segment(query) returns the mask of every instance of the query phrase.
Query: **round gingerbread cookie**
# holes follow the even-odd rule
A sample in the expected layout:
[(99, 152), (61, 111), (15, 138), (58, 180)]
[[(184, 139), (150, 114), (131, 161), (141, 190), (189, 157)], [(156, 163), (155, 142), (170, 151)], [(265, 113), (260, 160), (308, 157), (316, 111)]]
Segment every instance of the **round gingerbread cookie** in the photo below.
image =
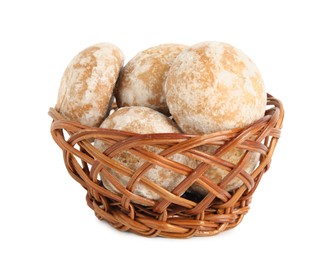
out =
[(98, 43), (87, 48), (76, 55), (67, 67), (62, 78), (59, 90), (56, 108), (66, 119), (79, 122), (88, 126), (99, 126), (109, 112), (110, 102), (113, 96), (113, 92), (119, 73), (124, 61), (124, 56), (121, 50), (111, 43)]
[[(247, 126), (264, 116), (266, 105), (266, 93), (261, 75), (257, 67), (243, 52), (228, 44), (219, 42), (202, 42), (185, 49), (174, 61), (167, 75), (165, 91), (167, 103), (170, 111), (179, 126), (185, 133), (202, 134), (235, 128)], [(204, 175), (218, 185), (229, 171), (213, 165)], [(245, 150), (234, 148), (220, 158), (236, 165), (244, 154)], [(258, 153), (252, 153), (244, 170), (251, 174), (259, 161)], [(229, 191), (237, 188), (243, 184), (240, 178), (236, 177), (227, 184), (225, 189)], [(191, 188), (191, 191), (204, 195), (208, 192), (195, 183)], [(198, 148), (205, 152), (211, 153), (218, 147), (204, 146)], [(193, 162), (193, 169), (199, 162)]]
[[(142, 134), (159, 133), (178, 133), (180, 132), (173, 121), (164, 115), (152, 109), (145, 107), (135, 107), (126, 107), (120, 108), (104, 120), (100, 127), (126, 131)], [(169, 191), (173, 190), (185, 177), (170, 170), (156, 165), (147, 172), (142, 178), (146, 178), (159, 185)], [(134, 172), (147, 161), (129, 151), (122, 151), (112, 158)], [(136, 184), (133, 193), (149, 199), (157, 200), (161, 197), (157, 193), (141, 184)], [(111, 169), (108, 169), (113, 176), (118, 179), (121, 184), (126, 187), (131, 177), (126, 176)], [(187, 165), (187, 157), (180, 154), (175, 154), (168, 159)], [(104, 185), (107, 189), (119, 194), (117, 189), (100, 173)], [(103, 141), (96, 139), (94, 146), (101, 151), (105, 151), (108, 147)], [(161, 148), (146, 145), (141, 147), (153, 153), (158, 153), (162, 150)]]
[(266, 101), (266, 93), (261, 75), (256, 65), (243, 52), (228, 44), (219, 42), (202, 42), (185, 49), (173, 62), (167, 75), (165, 91), (167, 104), (171, 114), (183, 131), (187, 133), (210, 133), (221, 130), (226, 130), (239, 127), (244, 127), (254, 122), (262, 117), (265, 113)]
[(128, 62), (123, 69), (118, 82), (116, 98), (117, 96), (117, 102), (119, 107), (126, 106), (146, 106), (168, 115), (169, 113), (164, 94), (163, 89), (167, 73), (172, 63), (177, 56), (186, 46), (178, 44), (164, 44), (144, 50), (140, 52)]

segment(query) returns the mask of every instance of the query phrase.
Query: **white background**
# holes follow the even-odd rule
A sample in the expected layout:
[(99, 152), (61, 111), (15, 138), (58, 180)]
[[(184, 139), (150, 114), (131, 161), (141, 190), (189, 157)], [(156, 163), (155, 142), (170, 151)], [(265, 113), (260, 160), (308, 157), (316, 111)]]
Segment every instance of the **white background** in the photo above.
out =
[[(1, 133), (0, 226), (0, 259), (112, 259), (116, 256), (140, 259), (255, 259), (326, 259), (326, 174), (326, 108), (327, 42), (326, 38), (327, 10), (322, 1), (176, 1), (122, 1), (0, 1), (0, 93)], [(158, 44), (169, 42), (191, 44), (208, 40), (227, 42), (246, 52), (259, 68), (263, 76), (267, 91), (283, 101), (286, 113), (282, 135), (275, 152), (270, 170), (263, 178), (254, 196), (250, 210), (241, 224), (234, 229), (212, 237), (185, 239), (144, 238), (130, 233), (120, 232), (96, 218), (85, 202), (85, 192), (66, 172), (60, 150), (52, 140), (49, 131), (51, 120), (47, 114), (49, 107), (55, 105), (59, 83), (64, 69), (74, 55), (91, 44), (104, 41), (112, 42), (121, 48), (128, 60), (139, 51)]]

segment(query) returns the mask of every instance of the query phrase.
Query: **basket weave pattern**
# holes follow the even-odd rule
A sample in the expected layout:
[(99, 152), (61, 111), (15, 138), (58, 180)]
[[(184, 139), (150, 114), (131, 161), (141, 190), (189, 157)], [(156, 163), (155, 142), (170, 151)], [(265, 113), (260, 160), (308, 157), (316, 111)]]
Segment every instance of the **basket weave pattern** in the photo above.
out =
[[(70, 175), (87, 190), (86, 200), (88, 205), (95, 213), (98, 218), (106, 221), (117, 229), (124, 231), (131, 231), (141, 235), (151, 237), (156, 236), (182, 238), (213, 235), (237, 226), (248, 211), (252, 196), (258, 185), (263, 174), (268, 170), (274, 150), (280, 135), (284, 113), (281, 102), (268, 94), (267, 110), (265, 116), (250, 126), (242, 129), (235, 129), (203, 135), (178, 134), (174, 133), (162, 134), (138, 134), (115, 130), (90, 127), (66, 120), (54, 109), (50, 108), (49, 114), (53, 119), (51, 126), (51, 133), (54, 140), (62, 150), (66, 167)], [(166, 190), (145, 177), (145, 173), (156, 165), (168, 169), (185, 176), (184, 180), (175, 187), (171, 192)], [(147, 161), (138, 170), (132, 171), (112, 158), (121, 151), (128, 151)], [(203, 175), (212, 166), (218, 166), (228, 171), (227, 176), (217, 185)], [(160, 195), (160, 200), (151, 200), (134, 194), (133, 190), (137, 183), (141, 183), (146, 187)], [(220, 158), (233, 148), (239, 148), (246, 151), (240, 161), (235, 165)], [(169, 159), (175, 154), (181, 154), (201, 162), (193, 169)], [(247, 161), (250, 156), (250, 152), (260, 152), (260, 161), (252, 174), (248, 174), (244, 169)], [(191, 185), (195, 182), (209, 192), (205, 197), (197, 197), (188, 192)], [(242, 180), (244, 184), (233, 192), (228, 192), (223, 188), (236, 176)], [(130, 177), (129, 181), (126, 187), (110, 174), (110, 169)], [(112, 192), (104, 187), (100, 177), (100, 173), (115, 186), (119, 193)], [(203, 145), (213, 145), (217, 147), (215, 154), (207, 154), (195, 148)], [(93, 146), (94, 139), (99, 139), (110, 146), (102, 153)], [(156, 154), (144, 148), (145, 145), (160, 148), (160, 153)]]

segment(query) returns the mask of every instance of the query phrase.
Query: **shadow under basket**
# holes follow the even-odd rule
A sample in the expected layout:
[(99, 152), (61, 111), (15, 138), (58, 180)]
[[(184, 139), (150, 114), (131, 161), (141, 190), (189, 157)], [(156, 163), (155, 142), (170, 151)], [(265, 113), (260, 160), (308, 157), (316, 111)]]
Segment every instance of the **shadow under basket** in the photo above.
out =
[[(268, 170), (275, 147), (280, 136), (284, 113), (282, 103), (268, 93), (267, 106), (265, 116), (246, 128), (241, 128), (201, 135), (180, 134), (176, 133), (158, 134), (138, 134), (116, 130), (90, 127), (64, 119), (55, 109), (50, 108), (49, 114), (53, 119), (51, 126), (51, 133), (54, 140), (63, 152), (64, 163), (70, 175), (87, 190), (86, 203), (100, 220), (105, 220), (115, 228), (122, 231), (129, 231), (148, 237), (158, 236), (176, 238), (186, 238), (196, 236), (210, 236), (235, 227), (241, 222), (244, 216), (248, 211), (252, 196), (256, 189), (264, 173)], [(170, 192), (146, 177), (146, 173), (154, 167), (160, 166), (183, 176), (183, 180)], [(141, 158), (144, 162), (139, 168), (132, 170), (115, 160), (115, 156), (125, 150)], [(220, 167), (228, 173), (218, 184), (213, 182), (204, 174), (211, 167)], [(245, 151), (239, 161), (235, 165), (221, 158), (235, 147)], [(134, 192), (136, 186), (141, 184), (158, 195), (160, 199), (154, 200), (143, 197)], [(196, 167), (192, 168), (172, 160), (173, 154), (179, 154), (197, 161)], [(245, 168), (253, 151), (260, 154), (260, 159), (252, 173), (248, 173)], [(231, 191), (227, 191), (226, 187), (233, 178), (238, 178), (242, 181), (243, 185)], [(188, 190), (195, 184), (208, 192), (202, 196), (196, 195)], [(103, 152), (99, 151), (93, 144), (96, 139), (106, 143), (109, 147)], [(124, 187), (111, 171), (127, 176), (129, 182)], [(114, 192), (104, 187), (100, 174), (107, 178), (115, 188)], [(202, 152), (198, 147), (211, 145), (217, 148), (212, 154)], [(161, 152), (156, 153), (144, 148), (152, 146)]]

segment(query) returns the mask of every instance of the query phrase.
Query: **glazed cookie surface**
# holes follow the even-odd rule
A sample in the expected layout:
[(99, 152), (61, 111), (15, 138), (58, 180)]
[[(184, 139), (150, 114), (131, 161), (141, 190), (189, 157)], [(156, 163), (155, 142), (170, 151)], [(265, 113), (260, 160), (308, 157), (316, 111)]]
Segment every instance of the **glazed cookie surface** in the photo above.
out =
[(176, 56), (187, 46), (178, 44), (163, 44), (152, 47), (140, 52), (128, 62), (122, 71), (117, 88), (117, 94), (116, 94), (118, 106), (146, 106), (168, 115), (169, 113), (164, 94), (163, 89), (167, 73)]
[(241, 127), (245, 127), (259, 119), (264, 115), (266, 104), (266, 93), (261, 75), (255, 64), (242, 52), (229, 44), (218, 42), (202, 42), (185, 49), (174, 61), (167, 75), (165, 89), (166, 99), (170, 112), (181, 129), (186, 133), (190, 133), (201, 134)]
[(76, 55), (67, 67), (62, 78), (59, 90), (56, 108), (66, 119), (79, 122), (88, 126), (99, 126), (108, 113), (114, 89), (119, 73), (124, 61), (124, 56), (121, 50), (111, 43), (99, 43), (85, 49)]

